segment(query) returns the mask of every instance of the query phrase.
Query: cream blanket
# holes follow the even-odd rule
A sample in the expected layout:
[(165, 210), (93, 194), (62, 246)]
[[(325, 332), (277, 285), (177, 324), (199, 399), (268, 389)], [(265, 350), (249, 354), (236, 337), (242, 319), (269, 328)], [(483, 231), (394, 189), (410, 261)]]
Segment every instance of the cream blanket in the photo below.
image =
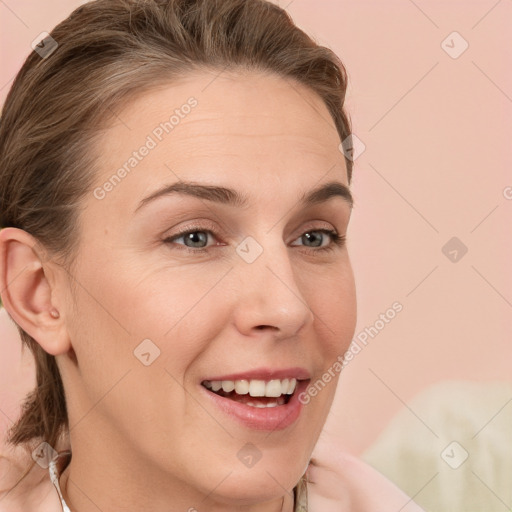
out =
[(444, 512), (504, 512), (512, 510), (512, 382), (481, 382), (448, 381), (439, 383), (421, 392), (400, 413), (396, 415), (377, 440), (362, 456), (365, 461), (386, 476), (427, 511)]

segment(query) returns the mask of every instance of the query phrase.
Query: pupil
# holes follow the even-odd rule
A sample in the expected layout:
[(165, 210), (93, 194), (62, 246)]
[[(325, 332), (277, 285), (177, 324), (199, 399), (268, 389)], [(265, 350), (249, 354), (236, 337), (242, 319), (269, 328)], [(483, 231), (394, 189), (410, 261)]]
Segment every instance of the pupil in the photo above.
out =
[[(310, 234), (312, 233), (306, 233), (304, 236), (303, 234), (304, 238), (305, 238), (310, 241), (313, 239), (313, 242), (315, 237)], [(317, 236), (317, 243), (314, 243), (313, 246), (317, 247), (321, 245), (322, 239), (321, 241), (321, 236)]]
[[(207, 239), (206, 233), (197, 231), (198, 232), (189, 233), (185, 239), (186, 240), (188, 240), (194, 244), (200, 243), (206, 243)], [(199, 233), (202, 236), (198, 236)]]

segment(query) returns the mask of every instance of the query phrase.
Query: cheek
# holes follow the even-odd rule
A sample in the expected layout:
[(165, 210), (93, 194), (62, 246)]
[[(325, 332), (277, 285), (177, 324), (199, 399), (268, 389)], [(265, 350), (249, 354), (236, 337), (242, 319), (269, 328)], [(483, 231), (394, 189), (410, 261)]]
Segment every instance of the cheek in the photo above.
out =
[[(82, 366), (86, 365), (84, 374), (92, 377), (95, 394), (112, 379), (113, 374), (121, 376), (127, 368), (138, 372), (142, 369), (144, 373), (127, 394), (128, 403), (136, 396), (142, 395), (153, 397), (143, 403), (146, 414), (161, 410), (159, 399), (177, 401), (172, 408), (184, 415), (183, 386), (188, 386), (192, 373), (188, 371), (208, 350), (210, 343), (228, 323), (229, 306), (225, 288), (219, 280), (225, 273), (223, 269), (205, 272), (196, 266), (169, 268), (155, 265), (142, 268), (128, 267), (127, 271), (106, 273), (95, 282), (101, 283), (96, 292), (102, 299), (102, 307), (84, 297), (92, 314), (96, 316), (90, 338), (94, 344), (99, 339), (109, 340), (104, 355), (105, 361), (115, 361), (114, 366), (106, 365), (100, 368), (89, 350), (83, 354)], [(87, 327), (82, 325), (81, 335)]]
[(308, 282), (309, 305), (314, 313), (317, 327), (317, 342), (321, 346), (324, 357), (324, 363), (328, 365), (333, 363), (336, 358), (344, 353), (349, 346), (355, 331), (357, 316), (356, 294), (354, 278), (352, 269), (349, 262), (345, 262), (333, 271), (327, 271)]
[(185, 373), (188, 366), (207, 349), (208, 345), (226, 325), (229, 306), (224, 287), (220, 281), (225, 272), (224, 268), (205, 269), (203, 273), (200, 267), (191, 265), (180, 268), (161, 268), (142, 275), (130, 283), (132, 292), (130, 304), (133, 314), (130, 320), (133, 332), (141, 339), (149, 338), (160, 348), (162, 364), (178, 376)]
[[(184, 293), (184, 286), (190, 282), (183, 273), (179, 275), (177, 271), (167, 279), (152, 273), (139, 273), (135, 268), (125, 272), (105, 267), (99, 270), (90, 269), (87, 273), (83, 267), (75, 279), (81, 284), (77, 288), (76, 309), (80, 314), (74, 318), (69, 330), (77, 357), (80, 381), (78, 395), (85, 404), (96, 404), (83, 427), (98, 418), (123, 434), (135, 446), (143, 437), (150, 444), (159, 439), (162, 433), (177, 432), (181, 435), (190, 406), (183, 388), (187, 370), (207, 345), (214, 325), (215, 311), (209, 311), (210, 303), (202, 299), (211, 287), (210, 279), (196, 279), (196, 286), (191, 287), (192, 292)], [(85, 410), (78, 413), (79, 418), (85, 414)]]
[(329, 271), (313, 280), (308, 280), (309, 304), (315, 315), (315, 326), (314, 347), (310, 347), (310, 353), (318, 352), (321, 356), (317, 364), (309, 386), (302, 396), (303, 404), (312, 411), (310, 425), (319, 435), (334, 398), (337, 383), (341, 373), (341, 365), (340, 361), (348, 348), (355, 332), (357, 315), (355, 283), (351, 266), (345, 263), (341, 265), (334, 271)]

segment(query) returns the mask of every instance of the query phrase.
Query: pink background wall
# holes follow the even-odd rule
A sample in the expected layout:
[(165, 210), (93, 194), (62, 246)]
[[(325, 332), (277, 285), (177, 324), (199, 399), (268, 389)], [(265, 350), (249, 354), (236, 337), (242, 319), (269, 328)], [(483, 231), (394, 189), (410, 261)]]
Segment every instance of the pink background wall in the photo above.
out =
[[(404, 309), (372, 339), (344, 370), (330, 424), (347, 450), (359, 454), (372, 443), (394, 414), (419, 391), (441, 380), (510, 381), (512, 356), (512, 241), (512, 155), (510, 138), (512, 131), (512, 2), (505, 0), (397, 0), (391, 1), (281, 0), (298, 25), (324, 45), (331, 47), (346, 65), (350, 82), (347, 100), (355, 133), (367, 148), (355, 162), (353, 187), (356, 203), (349, 232), (349, 246), (357, 284), (359, 317), (356, 335), (374, 323), (397, 300)], [(0, 4), (1, 102), (26, 55), (31, 51), (30, 42), (43, 31), (48, 31), (82, 2), (6, 0)], [(31, 387), (27, 364), (19, 361), (16, 343), (2, 350), (0, 371), (26, 368), (15, 389), (0, 380), (2, 406), (11, 417), (23, 387)], [(457, 237), (469, 251), (454, 263), (440, 249), (453, 237)], [(470, 46), (454, 59), (466, 43), (452, 32), (456, 31)]]

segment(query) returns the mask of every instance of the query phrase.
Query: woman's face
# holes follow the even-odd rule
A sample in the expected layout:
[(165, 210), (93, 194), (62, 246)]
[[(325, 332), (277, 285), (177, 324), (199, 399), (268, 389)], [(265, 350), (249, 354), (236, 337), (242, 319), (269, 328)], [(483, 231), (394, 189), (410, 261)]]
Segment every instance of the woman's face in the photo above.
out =
[[(344, 191), (348, 185), (346, 167), (336, 128), (323, 101), (307, 88), (264, 73), (215, 74), (204, 72), (140, 97), (117, 114), (116, 125), (107, 129), (97, 149), (101, 169), (80, 213), (80, 251), (73, 273), (66, 277), (74, 288), (74, 300), (61, 311), (76, 358), (58, 356), (67, 394), (73, 451), (77, 458), (101, 458), (113, 466), (131, 464), (166, 481), (169, 490), (176, 481), (184, 488), (224, 501), (278, 496), (291, 489), (304, 471), (333, 399), (337, 376), (304, 406), (297, 395), (327, 372), (348, 347), (355, 329), (356, 307), (353, 275), (346, 246), (335, 242), (329, 231), (345, 237), (352, 208)], [(339, 184), (312, 197), (308, 195), (329, 183)]]

